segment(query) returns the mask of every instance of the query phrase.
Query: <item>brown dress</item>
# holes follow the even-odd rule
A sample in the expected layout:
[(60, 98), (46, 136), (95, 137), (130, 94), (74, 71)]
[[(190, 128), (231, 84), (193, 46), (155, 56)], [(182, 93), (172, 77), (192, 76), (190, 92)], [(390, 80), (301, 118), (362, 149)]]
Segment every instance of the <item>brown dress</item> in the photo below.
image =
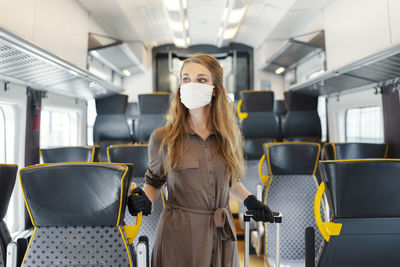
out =
[(165, 129), (160, 127), (150, 136), (149, 151), (149, 164), (145, 175), (146, 183), (159, 188), (167, 181), (168, 195), (167, 206), (162, 213), (157, 228), (157, 235), (152, 254), (152, 267), (239, 267), (235, 229), (232, 215), (229, 208), (229, 191), (231, 183), (231, 177), (228, 173), (227, 168), (221, 155), (216, 151), (217, 143), (215, 134), (211, 134), (205, 141), (193, 131), (185, 135), (183, 155), (175, 171), (168, 171), (167, 176), (163, 175), (163, 160), (165, 156), (165, 151), (159, 152), (160, 146)]

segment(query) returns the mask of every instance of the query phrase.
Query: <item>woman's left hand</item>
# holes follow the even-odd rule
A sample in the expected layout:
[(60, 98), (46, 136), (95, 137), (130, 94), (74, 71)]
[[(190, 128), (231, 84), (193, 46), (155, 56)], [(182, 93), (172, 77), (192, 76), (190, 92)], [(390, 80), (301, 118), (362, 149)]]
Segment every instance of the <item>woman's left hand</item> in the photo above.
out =
[(257, 199), (254, 195), (250, 195), (244, 200), (244, 204), (248, 210), (252, 210), (256, 213), (252, 216), (255, 221), (261, 221), (273, 223), (274, 221), (273, 213), (272, 212), (268, 206), (257, 200)]

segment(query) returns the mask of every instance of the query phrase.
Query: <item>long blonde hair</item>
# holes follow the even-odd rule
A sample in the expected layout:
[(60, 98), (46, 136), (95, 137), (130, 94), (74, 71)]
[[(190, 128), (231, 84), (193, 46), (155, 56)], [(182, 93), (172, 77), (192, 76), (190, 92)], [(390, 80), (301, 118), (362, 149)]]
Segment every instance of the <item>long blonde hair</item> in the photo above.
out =
[[(237, 181), (244, 176), (245, 167), (242, 136), (234, 114), (234, 110), (231, 103), (229, 102), (226, 90), (223, 86), (223, 70), (216, 58), (206, 54), (198, 54), (185, 60), (182, 66), (181, 71), (186, 64), (191, 63), (198, 63), (210, 70), (214, 84), (214, 89), (215, 95), (212, 100), (211, 105), (212, 126), (215, 131), (218, 145), (217, 149), (222, 155), (230, 173), (234, 181)], [(167, 148), (167, 157), (164, 164), (164, 169), (166, 173), (168, 169), (174, 170), (182, 155), (184, 136), (188, 131), (188, 122), (189, 110), (180, 102), (180, 88), (179, 88), (171, 103), (169, 114), (170, 118), (165, 127), (165, 134), (161, 144), (161, 148)]]

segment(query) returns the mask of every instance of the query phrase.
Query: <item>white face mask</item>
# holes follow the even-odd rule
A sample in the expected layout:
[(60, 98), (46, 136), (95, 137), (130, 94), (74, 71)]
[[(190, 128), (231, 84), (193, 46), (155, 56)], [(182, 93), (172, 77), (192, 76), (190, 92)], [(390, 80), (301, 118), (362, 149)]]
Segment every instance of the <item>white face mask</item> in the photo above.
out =
[(203, 107), (210, 103), (213, 91), (214, 86), (206, 84), (194, 83), (186, 83), (188, 84), (183, 84), (181, 85), (180, 94), (180, 98), (182, 103), (189, 109), (195, 109)]

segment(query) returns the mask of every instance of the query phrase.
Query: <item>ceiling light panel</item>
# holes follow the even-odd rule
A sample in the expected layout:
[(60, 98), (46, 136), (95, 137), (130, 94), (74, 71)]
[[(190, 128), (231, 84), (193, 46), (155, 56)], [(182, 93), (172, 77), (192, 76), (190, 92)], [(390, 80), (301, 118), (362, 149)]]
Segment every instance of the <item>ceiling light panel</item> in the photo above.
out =
[(190, 23), (189, 34), (191, 41), (191, 45), (202, 44), (216, 44), (216, 40), (218, 36), (219, 28), (221, 21), (221, 16), (225, 8), (225, 1), (189, 1), (187, 11), (188, 19)]

